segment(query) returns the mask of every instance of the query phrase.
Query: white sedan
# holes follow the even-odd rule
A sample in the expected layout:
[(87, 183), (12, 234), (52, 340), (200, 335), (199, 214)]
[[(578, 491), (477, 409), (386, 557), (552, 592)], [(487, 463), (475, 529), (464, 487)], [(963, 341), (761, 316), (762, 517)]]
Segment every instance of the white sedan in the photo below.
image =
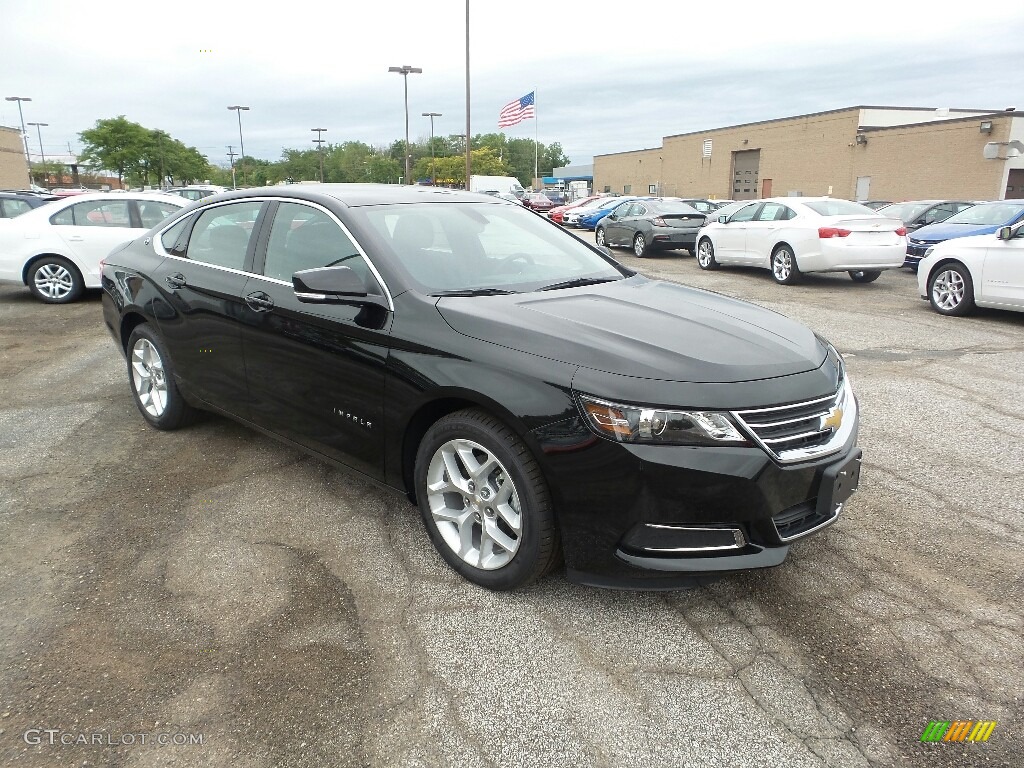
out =
[(848, 272), (854, 281), (867, 283), (876, 280), (883, 270), (902, 267), (906, 254), (906, 230), (901, 220), (883, 216), (860, 204), (841, 199), (785, 197), (752, 201), (728, 215), (720, 215), (697, 233), (697, 264), (704, 269), (714, 269), (721, 265), (753, 266), (769, 269), (777, 283), (794, 284), (806, 272)]
[(35, 296), (46, 303), (66, 303), (78, 299), (85, 289), (100, 287), (100, 261), (118, 245), (135, 238), (157, 225), (189, 202), (180, 197), (154, 193), (111, 193), (107, 192), (76, 195), (48, 203), (14, 219), (6, 220), (0, 228), (0, 282), (11, 282), (26, 285)]
[(922, 299), (929, 300), (933, 309), (941, 314), (958, 316), (968, 314), (977, 306), (1017, 311), (1024, 311), (1024, 221), (1011, 226), (1002, 227), (997, 233), (964, 237), (944, 241), (928, 249), (917, 270), (919, 291)]

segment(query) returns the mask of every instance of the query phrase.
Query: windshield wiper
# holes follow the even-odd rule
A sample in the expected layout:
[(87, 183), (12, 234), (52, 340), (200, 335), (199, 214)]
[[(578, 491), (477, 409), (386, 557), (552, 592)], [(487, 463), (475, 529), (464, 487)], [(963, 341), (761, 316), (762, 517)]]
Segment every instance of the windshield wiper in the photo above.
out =
[(518, 292), (499, 288), (479, 288), (477, 289), (454, 290), (432, 293), (431, 296), (438, 297), (468, 297), (494, 295), (505, 295), (517, 293)]
[(540, 291), (545, 291), (584, 286), (616, 281), (621, 278), (577, 278), (551, 284), (538, 289)]

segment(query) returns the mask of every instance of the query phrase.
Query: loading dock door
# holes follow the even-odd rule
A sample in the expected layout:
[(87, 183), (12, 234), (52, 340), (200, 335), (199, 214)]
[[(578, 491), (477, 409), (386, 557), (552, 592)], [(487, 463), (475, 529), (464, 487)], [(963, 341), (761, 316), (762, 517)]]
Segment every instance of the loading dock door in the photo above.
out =
[(758, 199), (758, 181), (760, 150), (733, 151), (733, 188), (731, 197), (736, 200)]

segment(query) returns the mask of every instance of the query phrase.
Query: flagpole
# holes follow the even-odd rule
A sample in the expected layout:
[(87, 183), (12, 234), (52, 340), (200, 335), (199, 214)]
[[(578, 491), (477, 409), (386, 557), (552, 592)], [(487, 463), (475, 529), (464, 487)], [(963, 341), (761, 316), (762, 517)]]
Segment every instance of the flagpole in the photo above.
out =
[(534, 94), (535, 144), (535, 171), (534, 178), (539, 179), (538, 171), (539, 147), (538, 141), (539, 135), (539, 111), (537, 107), (537, 99), (536, 95), (537, 91), (535, 87)]

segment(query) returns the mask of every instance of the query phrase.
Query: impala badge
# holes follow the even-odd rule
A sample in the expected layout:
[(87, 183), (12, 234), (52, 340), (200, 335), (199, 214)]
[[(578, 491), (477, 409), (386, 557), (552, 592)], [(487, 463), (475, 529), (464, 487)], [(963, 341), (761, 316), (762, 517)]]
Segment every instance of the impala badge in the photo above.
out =
[(841, 407), (833, 407), (826, 416), (821, 416), (819, 428), (822, 431), (828, 430), (834, 432), (838, 430), (841, 426), (844, 413)]

